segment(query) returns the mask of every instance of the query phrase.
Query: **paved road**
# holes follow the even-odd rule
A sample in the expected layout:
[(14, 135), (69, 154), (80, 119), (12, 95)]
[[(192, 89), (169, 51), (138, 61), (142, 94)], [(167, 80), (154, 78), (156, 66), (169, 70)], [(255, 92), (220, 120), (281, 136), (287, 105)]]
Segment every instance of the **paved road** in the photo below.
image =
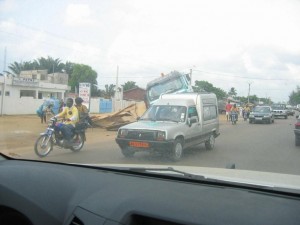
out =
[[(164, 165), (168, 164), (225, 168), (229, 164), (234, 163), (237, 169), (255, 170), (281, 173), (296, 174), (300, 175), (300, 148), (295, 146), (293, 130), (295, 118), (290, 116), (287, 120), (283, 119), (276, 119), (274, 124), (250, 124), (244, 121), (238, 121), (238, 125), (232, 125), (226, 121), (221, 123), (220, 130), (221, 134), (216, 140), (215, 149), (210, 151), (205, 150), (204, 144), (187, 150), (181, 161), (175, 163), (163, 157), (159, 154), (155, 155), (147, 153), (136, 153), (134, 158), (124, 158), (114, 140), (116, 132), (106, 132), (104, 136), (99, 135), (99, 141), (92, 143), (87, 142), (85, 148), (81, 152), (73, 153), (68, 150), (56, 149), (48, 156), (41, 160), (68, 162), (85, 163), (117, 163), (150, 164), (160, 164)], [(27, 158), (38, 159), (32, 152), (23, 155)]]

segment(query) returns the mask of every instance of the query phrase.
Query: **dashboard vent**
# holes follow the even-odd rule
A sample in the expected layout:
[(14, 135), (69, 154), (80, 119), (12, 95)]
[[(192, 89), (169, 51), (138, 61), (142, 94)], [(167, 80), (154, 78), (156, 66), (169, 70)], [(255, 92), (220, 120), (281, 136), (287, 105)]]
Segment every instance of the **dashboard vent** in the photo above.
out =
[(74, 217), (70, 224), (71, 225), (84, 225), (84, 224), (78, 217)]

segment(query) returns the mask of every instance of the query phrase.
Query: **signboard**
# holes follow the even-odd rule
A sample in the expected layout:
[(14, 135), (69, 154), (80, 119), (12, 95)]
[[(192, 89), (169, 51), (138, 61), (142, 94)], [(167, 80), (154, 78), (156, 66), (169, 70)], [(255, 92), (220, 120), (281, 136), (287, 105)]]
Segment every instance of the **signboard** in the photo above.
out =
[(89, 83), (79, 83), (79, 98), (80, 96), (83, 100), (83, 103), (82, 104), (86, 106), (87, 106), (88, 109), (90, 109), (90, 100), (91, 88), (91, 84)]
[(20, 86), (33, 87), (38, 87), (39, 85), (39, 81), (37, 79), (27, 78), (18, 78), (14, 77), (13, 80), (12, 84), (16, 86)]

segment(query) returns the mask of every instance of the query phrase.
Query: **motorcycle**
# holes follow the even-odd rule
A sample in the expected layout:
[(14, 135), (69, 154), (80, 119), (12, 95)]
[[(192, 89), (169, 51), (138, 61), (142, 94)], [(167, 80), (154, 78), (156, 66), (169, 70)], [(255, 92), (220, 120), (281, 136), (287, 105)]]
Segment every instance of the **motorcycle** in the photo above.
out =
[(244, 121), (247, 121), (249, 114), (248, 116), (249, 113), (245, 111), (244, 113), (243, 111), (243, 115)]
[(76, 124), (75, 128), (74, 128), (72, 136), (71, 145), (65, 145), (65, 141), (63, 137), (63, 135), (61, 131), (57, 131), (55, 128), (57, 122), (57, 118), (54, 117), (49, 120), (48, 125), (45, 132), (40, 134), (40, 136), (36, 141), (34, 147), (35, 153), (40, 157), (44, 157), (48, 155), (53, 149), (53, 146), (57, 146), (61, 148), (68, 149), (69, 149), (74, 152), (77, 152), (81, 150), (84, 145), (84, 143), (86, 140), (85, 131), (90, 125), (88, 121), (86, 120), (80, 123)]
[(238, 114), (236, 112), (232, 112), (231, 115), (231, 120), (233, 125), (236, 124), (238, 118)]

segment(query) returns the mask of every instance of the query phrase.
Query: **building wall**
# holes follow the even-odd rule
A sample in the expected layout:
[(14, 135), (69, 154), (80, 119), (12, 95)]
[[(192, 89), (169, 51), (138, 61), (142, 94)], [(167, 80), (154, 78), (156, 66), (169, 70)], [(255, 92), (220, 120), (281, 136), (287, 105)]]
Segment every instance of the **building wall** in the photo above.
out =
[(123, 94), (123, 98), (127, 100), (143, 101), (144, 100), (144, 96), (146, 92), (144, 89), (138, 88), (134, 88), (136, 89), (132, 89), (124, 92)]

